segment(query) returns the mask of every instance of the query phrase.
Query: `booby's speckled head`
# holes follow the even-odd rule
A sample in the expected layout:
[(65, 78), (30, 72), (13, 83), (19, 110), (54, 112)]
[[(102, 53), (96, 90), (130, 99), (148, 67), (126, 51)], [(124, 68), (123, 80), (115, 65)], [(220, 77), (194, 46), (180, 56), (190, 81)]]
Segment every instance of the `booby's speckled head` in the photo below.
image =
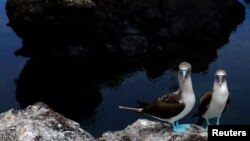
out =
[(221, 69), (218, 69), (215, 74), (215, 81), (217, 81), (219, 83), (220, 87), (222, 83), (226, 81), (226, 75), (227, 75), (225, 70)]
[(191, 71), (191, 67), (190, 63), (186, 62), (183, 62), (179, 64), (179, 73), (183, 74), (181, 75), (184, 83), (186, 76), (188, 76), (189, 75)]

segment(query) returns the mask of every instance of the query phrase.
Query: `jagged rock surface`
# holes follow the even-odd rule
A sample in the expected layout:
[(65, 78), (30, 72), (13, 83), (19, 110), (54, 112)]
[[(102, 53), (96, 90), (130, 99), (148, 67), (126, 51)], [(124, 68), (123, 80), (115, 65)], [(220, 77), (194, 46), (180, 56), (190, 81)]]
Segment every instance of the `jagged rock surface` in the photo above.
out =
[(0, 141), (93, 141), (94, 139), (90, 134), (80, 128), (79, 124), (71, 120), (70, 120), (55, 112), (46, 105), (42, 103), (37, 103), (34, 105), (30, 106), (23, 110), (16, 111), (14, 110), (10, 110), (0, 115)]
[(206, 141), (207, 139), (207, 133), (205, 129), (196, 125), (191, 125), (191, 128), (186, 132), (179, 134), (175, 133), (170, 126), (171, 125), (164, 124), (160, 122), (146, 120), (144, 119), (139, 119), (134, 123), (123, 130), (119, 131), (111, 132), (106, 132), (97, 140), (102, 141)]
[(10, 110), (4, 113), (0, 114), (0, 141), (157, 141), (198, 141), (196, 140), (203, 141), (207, 140), (207, 133), (205, 129), (196, 125), (191, 125), (191, 128), (186, 132), (179, 134), (174, 133), (170, 125), (155, 121), (151, 121), (144, 119), (140, 119), (134, 123), (123, 130), (119, 131), (111, 132), (106, 132), (99, 138), (95, 138), (84, 130), (80, 128), (79, 124), (55, 112), (43, 103), (39, 102), (35, 104), (30, 106), (23, 110)]

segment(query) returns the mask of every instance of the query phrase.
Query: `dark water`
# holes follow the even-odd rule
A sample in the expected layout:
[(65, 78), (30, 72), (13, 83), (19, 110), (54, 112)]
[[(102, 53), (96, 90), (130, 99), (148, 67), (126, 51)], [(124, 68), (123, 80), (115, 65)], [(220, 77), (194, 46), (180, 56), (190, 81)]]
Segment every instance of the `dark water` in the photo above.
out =
[(11, 28), (6, 26), (7, 22), (8, 24), (8, 19), (5, 13), (5, 0), (1, 0), (0, 3), (0, 112), (3, 112), (12, 108), (18, 109), (19, 105), (15, 97), (15, 85), (14, 81), (18, 78), (18, 76), (22, 69), (26, 61), (26, 59), (22, 57), (16, 57), (14, 56), (14, 52), (21, 46), (22, 42), (13, 31)]
[[(117, 109), (119, 105), (132, 106), (136, 104), (136, 100), (150, 101), (168, 92), (175, 90), (177, 84), (176, 69), (172, 67), (162, 67), (166, 69), (160, 73), (158, 67), (151, 66), (151, 69), (140, 69), (131, 71), (122, 75), (117, 79), (107, 82), (107, 78), (112, 77), (112, 71), (104, 69), (110, 64), (102, 64), (97, 67), (89, 68), (89, 70), (79, 68), (72, 65), (59, 64), (57, 65), (42, 63), (22, 57), (15, 57), (14, 52), (22, 47), (22, 42), (10, 28), (6, 26), (8, 20), (5, 14), (5, 1), (0, 1), (0, 82), (0, 111), (2, 112), (12, 108), (18, 109), (38, 100), (43, 101), (50, 105), (57, 111), (63, 113), (67, 116), (81, 123), (81, 126), (95, 136), (100, 136), (101, 133), (108, 130), (119, 130), (124, 128), (135, 121), (139, 118), (149, 118), (141, 115)], [(246, 4), (246, 17), (244, 22), (238, 26), (236, 31), (231, 34), (228, 43), (219, 48), (214, 56), (207, 63), (202, 71), (192, 72), (192, 79), (197, 101), (202, 93), (212, 88), (214, 73), (217, 68), (224, 68), (228, 74), (228, 84), (231, 94), (231, 102), (230, 107), (223, 116), (221, 122), (224, 124), (249, 124), (250, 114), (250, 106), (247, 106), (250, 96), (248, 96), (250, 77), (250, 40), (250, 5)], [(191, 117), (190, 115), (180, 121), (183, 122), (189, 122), (193, 123), (197, 120)], [(92, 109), (96, 107), (96, 111), (86, 114), (86, 109)], [(92, 93), (91, 96), (82, 97), (86, 93)], [(159, 66), (172, 66), (164, 63)], [(102, 69), (111, 73), (102, 73)], [(18, 83), (17, 88), (15, 83), (16, 78)], [(197, 62), (193, 67), (199, 66)], [(191, 112), (194, 113), (196, 109)]]

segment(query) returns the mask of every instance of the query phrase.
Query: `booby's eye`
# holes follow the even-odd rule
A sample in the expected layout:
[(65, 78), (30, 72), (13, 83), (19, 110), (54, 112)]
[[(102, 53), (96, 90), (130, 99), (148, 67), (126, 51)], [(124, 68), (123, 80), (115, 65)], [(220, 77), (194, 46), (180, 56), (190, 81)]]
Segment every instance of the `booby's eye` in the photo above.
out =
[(215, 75), (215, 79), (219, 81), (219, 76), (217, 75)]
[(223, 75), (222, 78), (222, 80), (225, 80), (226, 79), (226, 75)]

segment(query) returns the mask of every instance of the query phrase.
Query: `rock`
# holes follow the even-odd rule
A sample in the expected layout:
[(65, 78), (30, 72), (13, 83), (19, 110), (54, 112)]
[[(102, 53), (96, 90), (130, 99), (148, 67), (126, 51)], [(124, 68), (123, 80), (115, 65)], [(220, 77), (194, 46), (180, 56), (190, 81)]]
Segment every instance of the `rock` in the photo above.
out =
[(53, 39), (57, 35), (63, 34), (67, 32), (69, 34), (73, 34), (73, 33), (77, 34), (80, 26), (82, 30), (78, 32), (85, 32), (90, 35), (89, 30), (94, 30), (89, 28), (93, 22), (94, 14), (93, 8), (95, 7), (95, 3), (91, 0), (7, 0), (6, 7), (6, 12), (8, 16), (10, 21), (10, 25), (14, 29), (18, 36), (23, 37), (21, 38), (36, 36), (40, 35), (40, 37), (50, 36)]
[(207, 131), (203, 128), (196, 125), (191, 125), (191, 128), (186, 132), (180, 134), (174, 133), (171, 126), (170, 125), (161, 123), (162, 122), (151, 121), (144, 119), (139, 119), (134, 123), (123, 130), (119, 131), (111, 132), (107, 132), (103, 133), (102, 137), (98, 138), (99, 141), (206, 141), (207, 139)]
[(41, 141), (106, 141), (150, 141), (154, 140), (161, 141), (207, 141), (207, 131), (203, 128), (199, 126), (195, 125), (191, 125), (191, 128), (187, 131), (180, 134), (174, 133), (170, 125), (155, 121), (151, 121), (144, 119), (139, 119), (134, 123), (123, 130), (119, 131), (111, 132), (105, 132), (100, 138), (95, 138), (87, 132), (80, 128), (79, 124), (55, 112), (45, 104), (41, 102), (35, 104), (30, 106), (23, 110), (10, 110), (4, 113), (0, 114), (0, 140), (3, 141)]
[(42, 103), (37, 103), (31, 106), (30, 106), (23, 110), (15, 111), (17, 110), (10, 110), (4, 113), (0, 114), (0, 140), (3, 141), (58, 141), (70, 141), (68, 140), (75, 141), (92, 141), (95, 139), (90, 134), (85, 131), (81, 129), (79, 124), (71, 120), (66, 118), (59, 114), (55, 112), (46, 105)]
[[(28, 11), (25, 12), (29, 12), (36, 13), (39, 11), (35, 10), (36, 8), (41, 9), (52, 8), (52, 5), (53, 6), (68, 7), (74, 6), (75, 7), (82, 8), (86, 8), (95, 6), (95, 3), (91, 0), (27, 0), (7, 0), (7, 3), (10, 4), (21, 4), (20, 7), (20, 8), (28, 10)], [(31, 7), (31, 6), (35, 6), (36, 7)], [(20, 14), (22, 14), (21, 12)], [(54, 8), (56, 7), (53, 7)]]
[[(73, 53), (75, 55), (81, 56), (87, 54), (98, 52), (108, 53), (102, 50), (109, 51), (118, 56), (136, 58), (134, 57), (143, 58), (144, 56), (161, 55), (167, 55), (175, 53), (177, 47), (179, 51), (185, 52), (185, 48), (213, 47), (219, 44), (227, 42), (230, 34), (236, 27), (239, 23), (243, 21), (245, 15), (244, 6), (237, 0), (150, 0), (127, 0), (125, 1), (115, 0), (30, 0), (7, 0), (6, 8), (10, 23), (10, 25), (19, 36), (23, 38), (24, 43), (37, 41), (38, 43), (31, 47), (36, 48), (42, 42), (48, 43), (55, 42), (56, 48), (62, 48), (65, 46), (74, 50), (74, 47), (80, 47), (85, 49), (77, 49), (80, 53)], [(72, 57), (72, 51), (69, 50), (64, 53)], [(42, 52), (40, 48), (39, 51), (29, 52), (31, 53)], [(57, 44), (63, 41), (68, 43), (61, 44)], [(44, 49), (49, 45), (43, 45)], [(59, 56), (60, 54), (52, 53)]]
[(124, 55), (129, 56), (134, 56), (145, 53), (146, 51), (147, 53), (148, 41), (147, 43), (147, 38), (144, 36), (127, 36), (123, 38), (120, 42), (120, 48), (121, 46), (123, 53), (124, 51)]

